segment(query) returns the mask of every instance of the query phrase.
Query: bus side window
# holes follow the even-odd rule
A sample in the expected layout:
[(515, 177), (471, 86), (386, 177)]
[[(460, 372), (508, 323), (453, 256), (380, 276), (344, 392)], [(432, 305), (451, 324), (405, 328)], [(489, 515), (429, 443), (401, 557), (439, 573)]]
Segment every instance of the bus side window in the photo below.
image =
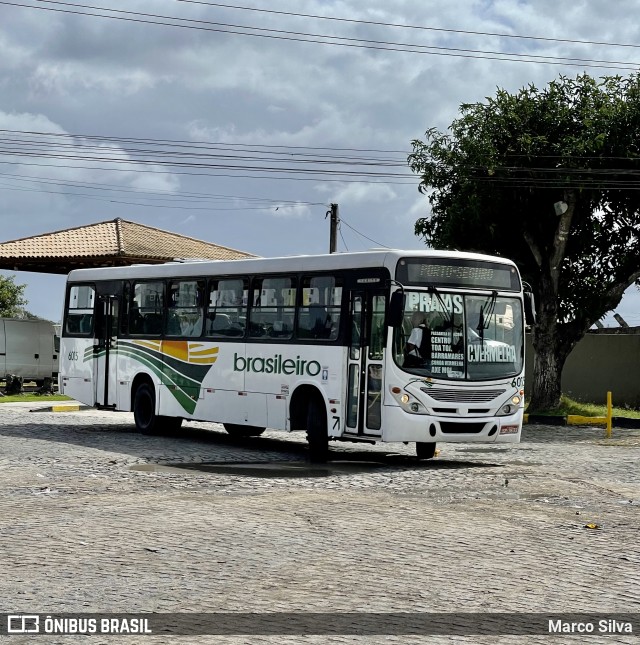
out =
[(164, 308), (164, 283), (159, 281), (151, 281), (147, 282), (139, 282), (133, 284), (133, 297), (131, 301), (129, 324), (129, 334), (143, 334), (147, 335), (160, 336), (162, 332), (162, 324)]
[(66, 312), (65, 333), (72, 335), (78, 335), (89, 336), (92, 331), (94, 309), (95, 297), (95, 290), (93, 286), (89, 285), (75, 285), (70, 287)]
[(232, 338), (239, 338), (244, 336), (246, 323), (246, 312), (248, 297), (248, 280), (236, 279), (211, 280), (209, 284), (208, 308), (206, 317), (205, 334), (209, 337)]
[(174, 281), (169, 283), (168, 311), (165, 333), (169, 336), (198, 337), (202, 334), (204, 318), (203, 296), (204, 292), (204, 281), (190, 280)]
[(382, 359), (385, 343), (386, 327), (384, 324), (386, 301), (386, 296), (382, 295), (374, 295), (372, 301), (371, 324), (371, 336), (369, 346), (369, 358), (373, 360), (378, 360)]
[(120, 330), (120, 335), (128, 335), (130, 327), (130, 286), (128, 282), (125, 282), (123, 286), (122, 305), (121, 311)]
[(299, 311), (297, 333), (297, 337), (303, 339), (312, 339), (329, 341), (337, 339), (340, 328), (340, 318), (342, 294), (342, 280), (329, 276), (303, 277), (302, 284), (302, 302)]
[(270, 338), (287, 339), (292, 338), (296, 298), (295, 278), (288, 277), (260, 278), (254, 280), (252, 291), (252, 308), (250, 314), (249, 336), (258, 338), (265, 336)]

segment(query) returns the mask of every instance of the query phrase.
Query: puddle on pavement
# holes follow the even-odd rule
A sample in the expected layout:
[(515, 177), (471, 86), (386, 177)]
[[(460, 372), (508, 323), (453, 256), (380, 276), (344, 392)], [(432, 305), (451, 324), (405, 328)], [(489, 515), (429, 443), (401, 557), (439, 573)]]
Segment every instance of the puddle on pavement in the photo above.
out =
[(338, 459), (322, 464), (312, 464), (306, 461), (244, 462), (212, 462), (190, 463), (141, 464), (129, 466), (131, 471), (181, 474), (206, 474), (231, 475), (264, 478), (315, 478), (361, 474), (368, 474), (384, 468), (391, 475), (395, 470), (418, 469), (426, 470), (504, 467), (500, 464), (440, 459), (420, 461), (404, 456), (391, 454), (382, 456), (377, 460), (365, 459), (350, 460)]
[(263, 478), (285, 478), (326, 477), (344, 475), (365, 472), (370, 472), (375, 469), (386, 467), (385, 463), (360, 461), (356, 462), (341, 461), (322, 464), (313, 464), (306, 462), (232, 462), (223, 463), (219, 462), (178, 464), (142, 464), (131, 466), (130, 470), (145, 472), (161, 472), (177, 474), (191, 473), (198, 474), (202, 473), (245, 476)]
[(457, 448), (457, 452), (474, 453), (507, 453), (516, 451), (533, 450), (532, 448), (527, 448), (519, 447), (515, 449), (508, 447), (481, 447), (475, 448)]
[(503, 464), (506, 466), (515, 466), (536, 467), (540, 467), (546, 465), (541, 462), (532, 462), (521, 460), (511, 460)]

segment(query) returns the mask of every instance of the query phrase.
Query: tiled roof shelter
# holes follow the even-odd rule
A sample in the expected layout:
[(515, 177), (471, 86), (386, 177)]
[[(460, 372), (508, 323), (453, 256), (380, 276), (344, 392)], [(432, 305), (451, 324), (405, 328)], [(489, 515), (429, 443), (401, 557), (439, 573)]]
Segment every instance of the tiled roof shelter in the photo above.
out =
[(37, 236), (0, 243), (0, 269), (65, 274), (76, 268), (132, 265), (136, 263), (157, 264), (178, 259), (207, 259), (224, 260), (257, 257), (252, 254), (117, 218), (113, 220), (52, 232)]

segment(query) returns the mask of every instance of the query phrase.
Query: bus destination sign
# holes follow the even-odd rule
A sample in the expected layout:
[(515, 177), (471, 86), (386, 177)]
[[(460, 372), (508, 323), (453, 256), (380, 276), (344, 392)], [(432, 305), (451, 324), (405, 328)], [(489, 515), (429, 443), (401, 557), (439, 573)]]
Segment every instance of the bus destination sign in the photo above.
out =
[(404, 285), (423, 286), (432, 285), (438, 287), (465, 287), (482, 288), (496, 290), (519, 291), (520, 284), (517, 272), (512, 266), (487, 261), (473, 260), (460, 261), (453, 259), (432, 258), (428, 260), (413, 258), (407, 258), (399, 261), (396, 279)]

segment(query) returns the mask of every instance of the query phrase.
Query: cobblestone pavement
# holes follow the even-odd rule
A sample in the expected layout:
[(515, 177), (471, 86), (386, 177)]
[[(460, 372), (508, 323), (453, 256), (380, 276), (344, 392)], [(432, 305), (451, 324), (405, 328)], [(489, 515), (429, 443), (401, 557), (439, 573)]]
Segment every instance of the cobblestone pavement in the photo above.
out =
[[(411, 446), (332, 443), (332, 461), (324, 467), (307, 464), (304, 437), (273, 432), (243, 441), (232, 439), (217, 424), (189, 423), (172, 436), (148, 437), (135, 432), (131, 414), (84, 411), (69, 413), (28, 412), (24, 407), (0, 404), (0, 595), (6, 612), (415, 612), (547, 612), (640, 613), (640, 430), (616, 429), (607, 441), (601, 428), (526, 426), (521, 444), (495, 447), (484, 444), (441, 444), (437, 459), (418, 463)], [(92, 637), (90, 643), (351, 643), (546, 642), (549, 637), (341, 636), (131, 637)], [(635, 643), (638, 635), (594, 635), (588, 642)], [(37, 642), (80, 642), (82, 637), (44, 637)], [(584, 637), (560, 636), (554, 642), (582, 642)], [(10, 643), (32, 642), (16, 635)]]

